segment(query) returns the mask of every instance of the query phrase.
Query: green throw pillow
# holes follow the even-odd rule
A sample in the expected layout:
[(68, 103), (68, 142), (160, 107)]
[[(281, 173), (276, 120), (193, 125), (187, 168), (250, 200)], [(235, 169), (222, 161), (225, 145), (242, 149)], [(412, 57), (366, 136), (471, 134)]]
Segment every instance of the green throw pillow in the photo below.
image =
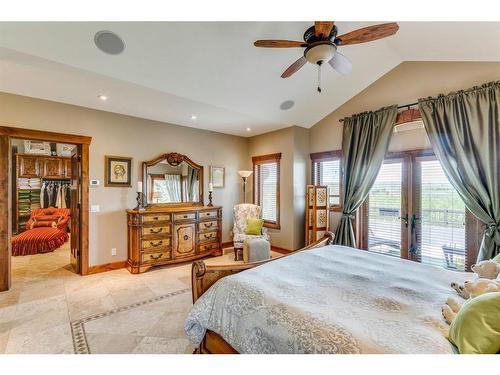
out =
[(262, 219), (248, 219), (246, 225), (245, 233), (248, 235), (261, 235), (264, 222), (264, 220)]
[(450, 325), (449, 340), (457, 346), (461, 354), (495, 354), (500, 352), (500, 292), (493, 292), (484, 294), (474, 298), (464, 304)]
[(493, 258), (493, 260), (499, 263), (500, 263), (500, 254), (499, 254)]

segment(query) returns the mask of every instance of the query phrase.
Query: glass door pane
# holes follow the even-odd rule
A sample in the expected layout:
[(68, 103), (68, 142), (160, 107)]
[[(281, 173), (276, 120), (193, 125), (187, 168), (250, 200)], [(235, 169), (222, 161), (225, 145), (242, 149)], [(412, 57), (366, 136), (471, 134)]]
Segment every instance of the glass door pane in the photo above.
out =
[(403, 180), (403, 161), (396, 162), (388, 160), (382, 166), (368, 198), (368, 213), (367, 224), (368, 250), (370, 251), (401, 257), (402, 233), (402, 226), (401, 222), (403, 198), (402, 190)]
[(466, 243), (465, 220), (466, 208), (458, 194), (449, 182), (438, 160), (429, 157), (417, 159), (416, 164), (415, 198), (412, 239), (413, 248), (417, 259), (424, 263), (461, 271), (465, 270), (466, 258)]

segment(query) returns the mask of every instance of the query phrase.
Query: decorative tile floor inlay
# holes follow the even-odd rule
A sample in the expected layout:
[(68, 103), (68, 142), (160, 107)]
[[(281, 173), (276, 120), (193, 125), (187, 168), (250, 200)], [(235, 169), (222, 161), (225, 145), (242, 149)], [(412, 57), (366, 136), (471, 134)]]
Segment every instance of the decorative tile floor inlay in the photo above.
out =
[(146, 305), (155, 303), (179, 295), (190, 292), (192, 288), (186, 288), (177, 291), (145, 300), (120, 307), (104, 312), (92, 315), (88, 317), (71, 322), (71, 329), (75, 354), (92, 354), (91, 349), (88, 342), (85, 330), (85, 324), (92, 321), (108, 317), (115, 314), (124, 312)]
[[(125, 268), (81, 277), (71, 271), (69, 240), (65, 245), (51, 253), (12, 257), (12, 290), (0, 292), (0, 353), (14, 354), (131, 353), (192, 353), (193, 349), (184, 332), (184, 321), (192, 306), (191, 287), (191, 263), (160, 267), (138, 275), (131, 275)], [(231, 264), (235, 262), (232, 249), (226, 249), (223, 256), (204, 259), (207, 264)], [(281, 255), (273, 253), (273, 257)]]

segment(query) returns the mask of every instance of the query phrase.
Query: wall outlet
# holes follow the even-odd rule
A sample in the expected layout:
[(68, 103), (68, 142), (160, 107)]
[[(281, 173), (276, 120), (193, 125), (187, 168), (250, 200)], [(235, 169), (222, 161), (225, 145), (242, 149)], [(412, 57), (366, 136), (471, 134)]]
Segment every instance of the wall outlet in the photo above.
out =
[(100, 206), (98, 205), (91, 205), (91, 212), (94, 213), (100, 212)]
[(111, 254), (112, 256), (116, 256), (116, 248), (112, 248), (111, 250)]

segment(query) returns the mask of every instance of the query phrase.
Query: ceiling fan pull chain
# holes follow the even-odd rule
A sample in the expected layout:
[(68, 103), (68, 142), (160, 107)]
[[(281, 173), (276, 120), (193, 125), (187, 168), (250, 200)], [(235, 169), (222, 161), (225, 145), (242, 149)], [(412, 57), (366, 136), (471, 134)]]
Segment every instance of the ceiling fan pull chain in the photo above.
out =
[(321, 64), (318, 64), (318, 71), (317, 84), (318, 82), (317, 90), (320, 94), (321, 92)]

